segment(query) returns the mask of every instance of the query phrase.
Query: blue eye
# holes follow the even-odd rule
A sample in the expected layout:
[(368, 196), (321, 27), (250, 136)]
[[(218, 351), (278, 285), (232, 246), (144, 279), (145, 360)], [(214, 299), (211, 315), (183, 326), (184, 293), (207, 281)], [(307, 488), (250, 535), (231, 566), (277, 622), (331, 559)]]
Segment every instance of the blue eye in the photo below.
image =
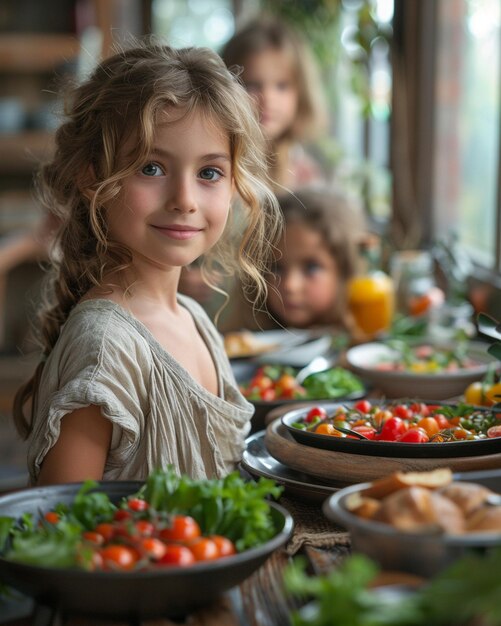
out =
[(153, 177), (162, 176), (164, 173), (161, 167), (155, 163), (149, 163), (142, 168), (141, 173), (145, 175), (146, 176)]
[(212, 181), (216, 181), (220, 179), (223, 175), (222, 172), (211, 167), (208, 167), (201, 170), (199, 175), (203, 180)]
[(313, 275), (322, 269), (322, 267), (318, 262), (314, 261), (308, 261), (304, 263), (304, 275), (309, 276)]
[(282, 91), (287, 91), (291, 89), (292, 88), (292, 84), (290, 82), (282, 81), (277, 83), (276, 82), (276, 86), (277, 90)]

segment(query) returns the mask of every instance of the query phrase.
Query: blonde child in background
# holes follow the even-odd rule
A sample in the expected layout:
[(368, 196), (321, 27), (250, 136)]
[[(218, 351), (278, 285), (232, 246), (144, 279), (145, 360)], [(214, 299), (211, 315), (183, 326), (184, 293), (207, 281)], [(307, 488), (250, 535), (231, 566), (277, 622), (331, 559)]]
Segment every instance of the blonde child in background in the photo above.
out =
[(254, 99), (258, 110), (261, 127), (267, 140), (270, 175), (276, 186), (280, 188), (294, 189), (307, 184), (323, 180), (325, 176), (320, 165), (307, 151), (307, 146), (313, 144), (327, 128), (327, 109), (317, 67), (306, 43), (298, 33), (281, 21), (271, 18), (262, 18), (251, 22), (233, 36), (223, 48), (221, 55), (229, 68), (241, 67), (241, 78), (248, 92)]
[[(281, 219), (275, 197), (267, 186), (262, 135), (247, 94), (217, 55), (206, 48), (173, 49), (152, 42), (120, 53), (104, 61), (82, 85), (74, 90), (66, 121), (57, 132), (55, 158), (41, 169), (40, 187), (43, 204), (61, 220), (53, 257), (46, 305), (40, 314), (43, 358), (32, 380), (17, 393), (14, 416), (19, 432), (29, 439), (28, 464), (32, 483), (44, 484), (96, 479), (144, 479), (153, 468), (174, 464), (176, 470), (196, 478), (226, 475), (239, 462), (253, 409), (238, 390), (220, 337), (199, 304), (177, 292), (181, 268), (203, 255), (227, 270), (237, 262), (242, 281), (253, 283), (259, 294), (266, 294), (266, 285), (260, 272), (270, 254), (272, 244), (280, 232)], [(229, 248), (234, 196), (245, 213), (241, 248), (235, 261)]]
[(272, 271), (268, 277), (269, 285), (266, 311), (255, 313), (242, 296), (234, 302), (222, 325), (225, 332), (236, 331), (240, 329), (261, 330), (284, 327), (308, 329), (319, 328), (352, 332), (354, 328), (347, 301), (347, 284), (358, 270), (359, 256), (359, 245), (366, 235), (365, 222), (362, 212), (343, 194), (328, 187), (314, 187), (279, 195), (278, 200), (284, 216), (285, 228), (277, 247)]

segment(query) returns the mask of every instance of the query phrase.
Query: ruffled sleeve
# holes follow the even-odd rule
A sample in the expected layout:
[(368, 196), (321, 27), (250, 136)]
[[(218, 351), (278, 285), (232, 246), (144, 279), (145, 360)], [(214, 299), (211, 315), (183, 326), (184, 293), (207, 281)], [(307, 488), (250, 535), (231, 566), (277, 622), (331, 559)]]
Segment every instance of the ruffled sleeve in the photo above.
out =
[(59, 438), (61, 421), (65, 415), (77, 409), (93, 405), (99, 406), (104, 416), (113, 423), (112, 441), (107, 463), (108, 468), (118, 464), (122, 465), (133, 458), (145, 427), (145, 420), (149, 412), (149, 395), (147, 390), (151, 361), (146, 343), (142, 337), (136, 333), (127, 332), (127, 327), (119, 323), (113, 310), (91, 315), (82, 311), (70, 316), (62, 331), (59, 339), (45, 365), (40, 385), (34, 427), (28, 450), (28, 463), (32, 482), (36, 481), (43, 458)]

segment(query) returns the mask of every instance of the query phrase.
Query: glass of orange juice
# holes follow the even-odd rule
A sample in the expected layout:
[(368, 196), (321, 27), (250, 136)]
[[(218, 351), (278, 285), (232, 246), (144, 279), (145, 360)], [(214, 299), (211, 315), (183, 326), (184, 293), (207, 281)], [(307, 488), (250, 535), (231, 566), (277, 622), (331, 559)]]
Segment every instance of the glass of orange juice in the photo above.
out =
[(373, 336), (390, 328), (394, 316), (395, 304), (394, 286), (391, 278), (382, 271), (374, 271), (367, 274), (354, 277), (348, 285), (348, 305), (357, 325), (366, 335)]

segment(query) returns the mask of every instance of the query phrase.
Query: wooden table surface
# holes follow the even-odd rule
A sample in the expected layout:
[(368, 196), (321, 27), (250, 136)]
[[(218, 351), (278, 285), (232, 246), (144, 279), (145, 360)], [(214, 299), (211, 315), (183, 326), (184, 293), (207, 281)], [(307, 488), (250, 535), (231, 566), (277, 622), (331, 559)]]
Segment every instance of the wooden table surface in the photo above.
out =
[[(301, 501), (284, 496), (279, 502), (292, 513), (296, 525), (291, 541), (283, 548), (278, 550), (266, 561), (264, 565), (240, 585), (232, 589), (212, 604), (191, 614), (183, 620), (172, 621), (168, 619), (147, 620), (140, 622), (128, 622), (131, 624), (145, 626), (259, 626), (291, 626), (291, 612), (299, 607), (300, 603), (286, 594), (283, 585), (283, 571), (293, 558), (291, 550), (307, 559), (312, 573), (323, 573), (342, 559), (349, 551), (347, 534), (326, 520), (318, 504)], [(0, 625), (8, 626), (62, 626), (63, 622), (59, 616), (50, 621), (46, 609), (38, 614), (15, 619), (7, 618), (7, 608), (0, 603)], [(64, 626), (124, 626), (125, 622), (118, 623), (105, 620), (87, 619), (74, 617), (64, 621)], [(314, 546), (316, 535), (319, 539), (319, 544), (325, 544), (322, 548)], [(309, 543), (302, 543), (306, 536)]]

